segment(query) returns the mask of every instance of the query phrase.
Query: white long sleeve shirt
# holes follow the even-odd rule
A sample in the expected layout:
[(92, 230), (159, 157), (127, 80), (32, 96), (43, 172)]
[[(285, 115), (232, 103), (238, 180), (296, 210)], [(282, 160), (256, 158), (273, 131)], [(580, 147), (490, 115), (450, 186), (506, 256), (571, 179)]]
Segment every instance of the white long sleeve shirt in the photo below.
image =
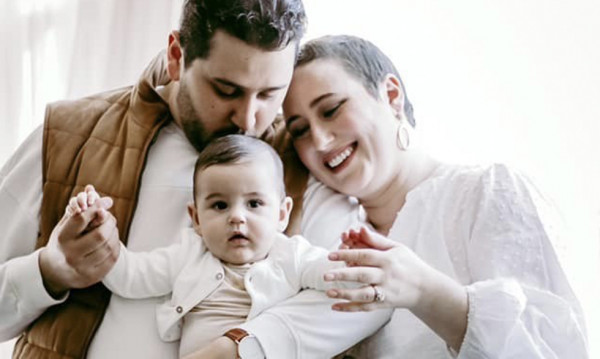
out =
[[(458, 358), (587, 358), (586, 337), (582, 312), (560, 264), (553, 245), (559, 240), (552, 214), (546, 202), (526, 178), (502, 165), (494, 165), (489, 167), (470, 167), (446, 166), (439, 168), (433, 176), (409, 192), (404, 205), (397, 215), (388, 237), (406, 245), (431, 266), (448, 275), (467, 287), (469, 303), (467, 331)], [(360, 358), (404, 358), (427, 359), (452, 357), (445, 343), (432, 331), (408, 310), (396, 309), (388, 324), (360, 346)], [(305, 197), (302, 230), (304, 235), (314, 241), (329, 242), (345, 227), (333, 228), (336, 223), (358, 223), (366, 216), (356, 201), (336, 193), (311, 178)]]
[[(185, 321), (186, 328), (194, 328), (198, 333), (184, 333), (190, 343), (181, 343), (188, 353), (201, 348), (231, 328), (227, 327), (213, 328), (210, 332), (200, 323), (189, 323), (194, 317), (185, 317), (189, 312), (221, 286), (225, 280), (224, 264), (208, 250), (201, 239), (192, 228), (183, 231), (177, 244), (147, 252), (135, 253), (122, 248), (117, 262), (102, 282), (115, 294), (132, 299), (169, 295), (169, 299), (156, 308), (156, 318), (161, 339), (168, 341), (182, 340), (182, 330)], [(340, 267), (342, 263), (329, 261), (327, 257), (328, 251), (323, 248), (310, 245), (308, 241), (300, 236), (287, 237), (279, 233), (266, 258), (251, 265), (244, 276), (244, 287), (252, 300), (246, 319), (252, 319), (273, 305), (290, 297), (307, 288), (322, 290), (345, 284), (324, 281), (323, 275), (327, 270)], [(222, 307), (227, 305), (224, 301)]]
[[(48, 295), (43, 286), (38, 263), (39, 251), (34, 251), (39, 225), (39, 214), (42, 196), (42, 127), (32, 133), (0, 171), (0, 341), (15, 337), (47, 308), (58, 303)], [(351, 316), (329, 310), (332, 303), (322, 292), (307, 290), (262, 313), (241, 326), (258, 338), (268, 358), (324, 358), (342, 350), (377, 330), (390, 316), (385, 311)], [(161, 130), (155, 142), (150, 148), (141, 181), (139, 199), (129, 232), (128, 248), (133, 251), (145, 251), (172, 244), (182, 227), (191, 226), (185, 207), (192, 199), (193, 168), (197, 155), (180, 128), (172, 123)], [(122, 358), (178, 358), (179, 342), (162, 342), (159, 336), (155, 318), (155, 307), (166, 298), (152, 298), (140, 300), (129, 300), (113, 294), (102, 322), (91, 343), (88, 353), (89, 359)]]

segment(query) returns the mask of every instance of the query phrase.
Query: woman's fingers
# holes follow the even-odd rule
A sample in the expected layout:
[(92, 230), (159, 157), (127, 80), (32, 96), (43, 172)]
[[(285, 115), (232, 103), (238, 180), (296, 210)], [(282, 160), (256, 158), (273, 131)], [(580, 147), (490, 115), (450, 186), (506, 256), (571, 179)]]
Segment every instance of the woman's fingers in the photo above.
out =
[(347, 249), (334, 251), (329, 254), (328, 258), (333, 261), (344, 261), (349, 266), (380, 266), (384, 260), (385, 256), (384, 257), (385, 252), (382, 252), (378, 250), (372, 249), (366, 248), (368, 249)]
[(364, 286), (360, 288), (350, 289), (329, 289), (326, 293), (330, 298), (343, 299), (348, 300), (343, 302), (338, 302), (332, 305), (332, 309), (338, 311), (354, 312), (359, 311), (368, 311), (388, 307), (385, 303), (376, 301), (376, 293), (373, 286), (369, 285), (370, 286)]
[(341, 268), (329, 271), (325, 273), (324, 278), (327, 281), (349, 281), (363, 283), (367, 284), (380, 283), (382, 282), (384, 275), (383, 271), (379, 268), (375, 267), (347, 267), (345, 268)]
[(345, 299), (349, 301), (354, 302), (367, 303), (375, 301), (375, 292), (372, 285), (369, 285), (358, 288), (349, 289), (337, 288), (327, 290), (326, 294), (332, 298)]

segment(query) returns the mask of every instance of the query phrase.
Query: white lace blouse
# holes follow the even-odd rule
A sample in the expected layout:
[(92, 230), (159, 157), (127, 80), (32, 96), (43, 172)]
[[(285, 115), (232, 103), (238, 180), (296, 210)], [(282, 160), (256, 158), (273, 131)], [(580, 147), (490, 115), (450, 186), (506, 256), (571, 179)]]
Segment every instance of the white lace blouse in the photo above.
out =
[[(470, 358), (588, 358), (587, 347), (582, 311), (564, 273), (555, 249), (560, 234), (553, 225), (555, 219), (546, 201), (526, 178), (503, 165), (494, 165), (487, 167), (443, 166), (429, 179), (410, 192), (389, 233), (389, 238), (403, 243), (433, 267), (447, 274), (467, 287), (469, 302), (467, 331), (459, 353), (451, 353), (444, 342), (408, 310), (397, 308), (388, 324), (361, 345), (359, 358), (443, 358), (447, 357)], [(304, 237), (332, 249), (338, 242), (340, 232), (351, 226), (357, 226), (365, 216), (357, 202), (332, 191), (316, 181), (312, 179), (305, 197), (305, 210), (302, 223)]]

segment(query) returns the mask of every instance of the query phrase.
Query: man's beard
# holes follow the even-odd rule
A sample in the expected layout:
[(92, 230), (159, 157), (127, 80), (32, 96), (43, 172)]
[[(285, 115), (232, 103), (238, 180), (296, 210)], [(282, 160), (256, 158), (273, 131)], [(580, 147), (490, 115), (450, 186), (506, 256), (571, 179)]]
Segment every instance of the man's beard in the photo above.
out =
[(182, 83), (177, 98), (177, 102), (179, 109), (180, 123), (181, 121), (182, 128), (188, 140), (198, 152), (201, 152), (212, 139), (230, 134), (239, 133), (239, 129), (235, 126), (224, 128), (209, 134), (205, 128), (203, 120), (199, 118), (192, 105), (188, 89), (184, 81)]
[(199, 153), (206, 146), (207, 142), (208, 135), (202, 121), (198, 118), (192, 105), (187, 87), (184, 81), (182, 80), (180, 90), (177, 96), (177, 103), (179, 110), (180, 121), (184, 132), (189, 141)]

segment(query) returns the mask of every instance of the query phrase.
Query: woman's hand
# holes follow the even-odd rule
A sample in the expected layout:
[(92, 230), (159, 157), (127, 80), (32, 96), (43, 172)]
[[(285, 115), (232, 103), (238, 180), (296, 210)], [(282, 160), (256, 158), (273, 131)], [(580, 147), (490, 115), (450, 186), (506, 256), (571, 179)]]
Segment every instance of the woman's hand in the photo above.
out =
[(343, 249), (330, 253), (329, 260), (346, 262), (347, 267), (329, 271), (325, 275), (326, 281), (351, 281), (365, 284), (359, 288), (349, 289), (334, 288), (327, 291), (328, 297), (344, 299), (348, 301), (335, 303), (331, 308), (340, 311), (368, 311), (383, 308), (407, 308), (434, 331), (455, 350), (459, 351), (466, 329), (467, 323), (468, 301), (465, 288), (451, 278), (431, 267), (417, 256), (412, 250), (377, 233), (362, 228), (359, 232), (351, 231), (342, 236), (343, 246), (350, 249)]
[[(341, 311), (366, 311), (383, 308), (398, 307), (411, 309), (418, 304), (433, 270), (407, 247), (391, 240), (377, 233), (362, 228), (359, 232), (352, 230), (342, 235), (343, 246), (349, 249), (343, 249), (330, 253), (329, 260), (346, 262), (347, 267), (329, 271), (325, 275), (325, 281), (351, 281), (366, 284), (362, 287), (351, 289), (334, 288), (327, 291), (328, 297), (344, 299), (348, 301), (335, 303), (332, 308)], [(377, 290), (384, 296), (383, 300), (376, 301)]]

